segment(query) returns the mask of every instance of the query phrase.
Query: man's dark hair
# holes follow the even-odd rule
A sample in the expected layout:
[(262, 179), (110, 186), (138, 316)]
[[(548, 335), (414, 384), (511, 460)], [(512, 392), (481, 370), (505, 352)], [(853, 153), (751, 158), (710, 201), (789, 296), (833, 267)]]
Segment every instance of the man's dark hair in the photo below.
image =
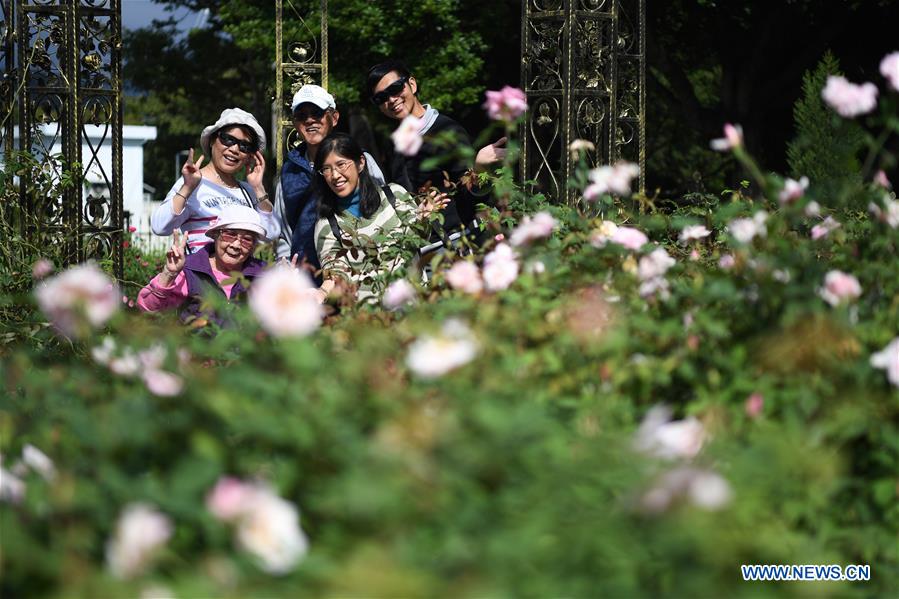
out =
[(378, 64), (369, 69), (366, 81), (366, 88), (370, 99), (374, 95), (374, 91), (378, 83), (383, 77), (391, 72), (396, 72), (399, 77), (409, 77), (413, 75), (402, 61), (391, 59)]
[[(357, 142), (348, 134), (336, 132), (327, 136), (320, 144), (316, 156), (316, 165), (322, 165), (330, 154), (334, 153), (351, 160), (358, 168), (363, 156), (363, 151)], [(359, 173), (358, 189), (360, 193), (360, 213), (365, 218), (371, 218), (380, 206), (381, 198), (378, 187), (370, 175), (367, 164)], [(339, 198), (328, 185), (321, 173), (316, 170), (314, 179), (315, 193), (321, 199), (319, 211), (321, 217), (326, 218), (333, 214), (337, 215), (339, 208)]]

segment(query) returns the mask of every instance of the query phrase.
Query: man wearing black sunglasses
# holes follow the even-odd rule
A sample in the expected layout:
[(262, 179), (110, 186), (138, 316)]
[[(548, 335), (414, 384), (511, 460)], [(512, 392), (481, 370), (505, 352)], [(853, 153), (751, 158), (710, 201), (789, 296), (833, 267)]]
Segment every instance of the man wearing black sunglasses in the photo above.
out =
[[(297, 264), (306, 264), (317, 271), (321, 267), (315, 248), (314, 230), (318, 217), (318, 199), (313, 196), (312, 183), (316, 157), (319, 145), (335, 128), (340, 116), (333, 96), (319, 85), (306, 84), (293, 96), (292, 107), (293, 124), (302, 141), (299, 146), (289, 150), (276, 191), (275, 210), (281, 225), (281, 236), (277, 245), (278, 258), (297, 256)], [(366, 164), (369, 172), (378, 185), (385, 185), (384, 176), (373, 157), (366, 153)]]
[[(451, 149), (433, 142), (434, 138), (450, 131), (458, 144), (471, 147), (470, 137), (467, 132), (459, 123), (419, 100), (419, 83), (403, 63), (396, 60), (390, 60), (371, 67), (368, 73), (366, 84), (369, 97), (383, 115), (400, 122), (409, 115), (419, 118), (422, 122), (419, 132), (425, 139), (416, 155), (408, 157), (396, 152), (391, 161), (390, 180), (401, 185), (413, 193), (422, 193), (434, 190), (449, 194), (451, 200), (443, 210), (445, 233), (469, 226), (476, 217), (476, 204), (484, 202), (484, 197), (462, 183), (464, 175), (474, 166), (475, 170), (485, 170), (505, 157), (506, 137), (481, 149), (476, 153), (475, 164), (471, 165), (460, 159), (454, 159), (449, 164), (443, 163), (426, 169), (421, 166), (427, 159), (451, 153)], [(450, 176), (447, 182), (444, 171)]]

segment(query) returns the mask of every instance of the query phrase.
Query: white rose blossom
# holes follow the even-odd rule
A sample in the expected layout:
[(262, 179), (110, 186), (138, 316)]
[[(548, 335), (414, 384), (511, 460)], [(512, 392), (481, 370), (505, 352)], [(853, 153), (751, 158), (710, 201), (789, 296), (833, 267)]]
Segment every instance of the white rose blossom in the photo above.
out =
[(899, 387), (899, 337), (896, 337), (885, 347), (881, 351), (871, 355), (870, 360), (871, 366), (876, 368), (885, 370), (887, 375), (888, 381), (894, 386)]
[(97, 328), (103, 325), (118, 311), (120, 304), (120, 296), (113, 280), (104, 273), (91, 261), (68, 269), (59, 274), (42, 280), (35, 289), (37, 301), (42, 311), (48, 316), (55, 327), (67, 336), (79, 336), (84, 334), (88, 328)]
[(157, 553), (165, 544), (171, 536), (173, 530), (170, 519), (152, 506), (138, 503), (128, 505), (119, 518), (114, 537), (107, 543), (106, 554), (108, 567), (114, 576), (124, 579), (134, 578), (144, 572)]
[(766, 222), (768, 215), (766, 211), (758, 211), (750, 218), (741, 218), (731, 221), (728, 226), (728, 230), (738, 243), (744, 244), (748, 244), (756, 237), (767, 237), (767, 231)]
[(499, 243), (494, 250), (485, 256), (482, 274), (485, 287), (488, 291), (494, 292), (506, 289), (517, 279), (519, 272), (519, 264), (514, 251), (510, 246), (504, 243)]
[(525, 216), (520, 224), (510, 235), (509, 243), (514, 247), (526, 245), (535, 240), (550, 237), (555, 229), (558, 225), (557, 221), (547, 212), (540, 212), (532, 216)]
[(264, 329), (276, 337), (304, 336), (314, 331), (320, 326), (324, 313), (317, 291), (308, 273), (284, 266), (277, 266), (265, 272), (254, 281), (250, 294), (249, 301), (250, 308)]
[(702, 423), (692, 416), (683, 420), (671, 421), (671, 409), (666, 406), (655, 406), (648, 412), (637, 431), (633, 446), (642, 453), (665, 459), (691, 458), (697, 455), (702, 446), (705, 439), (705, 431)]
[(703, 225), (690, 225), (683, 228), (679, 236), (679, 242), (686, 243), (692, 240), (698, 240), (709, 236), (712, 233)]
[(478, 353), (478, 343), (470, 329), (462, 321), (451, 319), (445, 322), (439, 335), (423, 335), (410, 345), (407, 356), (407, 365), (413, 373), (422, 378), (429, 379), (439, 377), (470, 362)]
[(411, 115), (403, 119), (398, 127), (391, 135), (396, 151), (405, 156), (415, 156), (421, 147), (423, 140), (420, 131), (422, 124), (421, 119)]

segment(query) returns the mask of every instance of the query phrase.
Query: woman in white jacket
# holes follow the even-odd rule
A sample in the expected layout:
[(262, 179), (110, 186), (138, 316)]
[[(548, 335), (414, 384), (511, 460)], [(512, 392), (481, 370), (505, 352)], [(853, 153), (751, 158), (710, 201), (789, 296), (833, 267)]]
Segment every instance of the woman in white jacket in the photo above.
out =
[[(265, 133), (253, 115), (238, 108), (223, 110), (217, 122), (203, 129), (200, 140), (205, 156), (209, 157), (208, 164), (203, 165), (204, 155), (195, 161), (192, 147), (182, 170), (182, 177), (175, 182), (162, 204), (154, 210), (151, 220), (152, 231), (158, 235), (171, 235), (177, 228), (187, 235), (187, 250), (192, 252), (212, 241), (206, 235), (206, 230), (226, 205), (243, 205), (255, 209), (259, 214), (266, 232), (265, 240), (277, 239), (279, 226), (262, 180), (265, 169), (264, 151), (266, 142)], [(246, 181), (238, 181), (237, 174), (246, 168)]]

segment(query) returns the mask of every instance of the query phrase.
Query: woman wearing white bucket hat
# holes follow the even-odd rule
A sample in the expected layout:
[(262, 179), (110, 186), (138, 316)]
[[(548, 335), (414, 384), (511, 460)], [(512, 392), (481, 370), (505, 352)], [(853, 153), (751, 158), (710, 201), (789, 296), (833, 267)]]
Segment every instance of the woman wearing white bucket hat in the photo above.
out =
[[(173, 245), (167, 253), (165, 268), (139, 292), (137, 302), (142, 311), (155, 312), (181, 307), (181, 320), (188, 323), (200, 317), (216, 322), (220, 325), (225, 324), (217, 315), (202, 311), (203, 294), (209, 290), (218, 290), (230, 301), (242, 301), (246, 293), (244, 280), (252, 282), (265, 268), (266, 262), (252, 257), (255, 246), (266, 233), (258, 212), (246, 206), (232, 205), (223, 208), (219, 217), (212, 222), (206, 232), (212, 240), (189, 256), (186, 250), (187, 239), (175, 231)], [(234, 275), (237, 271), (242, 275), (235, 282)]]
[[(231, 108), (223, 111), (217, 121), (203, 130), (200, 140), (204, 155), (195, 161), (192, 147), (182, 170), (182, 177), (176, 181), (162, 204), (155, 209), (151, 218), (152, 231), (158, 235), (170, 235), (177, 229), (187, 235), (187, 250), (192, 252), (206, 245), (210, 240), (206, 233), (211, 221), (218, 217), (226, 206), (239, 205), (246, 206), (258, 212), (265, 230), (264, 239), (278, 238), (280, 228), (263, 184), (265, 161), (262, 151), (266, 148), (266, 135), (253, 115), (239, 108)], [(238, 181), (237, 174), (246, 168), (246, 182)], [(208, 164), (203, 165), (204, 156), (209, 158)]]

